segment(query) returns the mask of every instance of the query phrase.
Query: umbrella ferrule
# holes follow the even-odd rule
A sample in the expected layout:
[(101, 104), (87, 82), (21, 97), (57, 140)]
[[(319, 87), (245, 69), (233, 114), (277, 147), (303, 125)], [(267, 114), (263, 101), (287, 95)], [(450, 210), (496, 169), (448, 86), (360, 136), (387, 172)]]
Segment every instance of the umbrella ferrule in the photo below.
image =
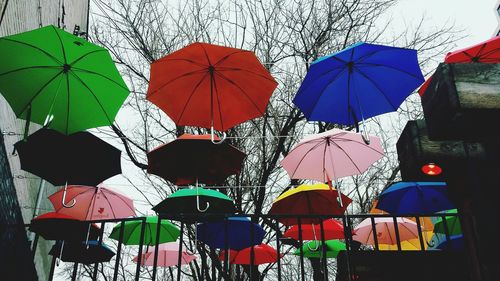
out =
[(71, 69), (71, 65), (67, 64), (64, 64), (63, 67), (63, 71), (64, 73), (68, 73)]

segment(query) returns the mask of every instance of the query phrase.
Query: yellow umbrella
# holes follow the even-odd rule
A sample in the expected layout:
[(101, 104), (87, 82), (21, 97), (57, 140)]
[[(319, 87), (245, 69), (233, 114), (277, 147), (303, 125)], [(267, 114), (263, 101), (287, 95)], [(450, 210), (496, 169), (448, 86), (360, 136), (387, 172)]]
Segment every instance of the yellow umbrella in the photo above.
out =
[[(324, 215), (331, 216), (343, 214), (348, 205), (353, 201), (346, 196), (341, 194), (343, 204), (342, 208), (337, 200), (339, 192), (326, 184), (318, 183), (319, 184), (307, 185), (301, 185), (293, 189), (287, 191), (280, 195), (273, 203), (269, 213), (275, 215), (302, 215), (306, 214), (313, 215)], [(317, 224), (325, 218), (303, 218), (300, 222), (307, 224)], [(278, 220), (285, 225), (294, 225), (298, 223), (297, 218), (282, 218)]]
[[(421, 250), (420, 242), (418, 238), (414, 239), (412, 239), (404, 241), (401, 241), (401, 250), (405, 251), (416, 250)], [(425, 242), (430, 240), (433, 234), (433, 231), (423, 231), (422, 233), (424, 241), (424, 249), (428, 249), (428, 244)], [(379, 250), (387, 250), (391, 251), (392, 250), (398, 250), (397, 244), (392, 245), (386, 244), (379, 244)]]

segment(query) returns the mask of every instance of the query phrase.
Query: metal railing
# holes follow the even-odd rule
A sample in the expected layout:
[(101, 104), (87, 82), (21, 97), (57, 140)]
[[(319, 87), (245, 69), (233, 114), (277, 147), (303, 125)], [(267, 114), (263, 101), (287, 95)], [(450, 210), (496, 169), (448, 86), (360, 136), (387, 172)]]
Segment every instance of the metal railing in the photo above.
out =
[[(344, 228), (344, 235), (343, 240), (346, 245), (345, 255), (347, 262), (342, 270), (348, 272), (347, 280), (352, 281), (350, 269), (353, 265), (348, 256), (354, 251), (381, 251), (376, 224), (376, 218), (392, 218), (396, 243), (396, 248), (388, 251), (403, 252), (400, 236), (400, 227), (397, 222), (399, 217), (383, 214), (364, 214), (339, 216), (301, 215), (210, 214), (196, 215), (179, 214), (159, 215), (156, 232), (156, 241), (160, 240), (162, 230), (161, 221), (168, 220), (179, 226), (180, 230), (178, 261), (176, 269), (169, 269), (169, 280), (192, 280), (187, 271), (182, 269), (181, 259), (183, 250), (197, 250), (201, 260), (201, 266), (191, 267), (191, 271), (196, 270), (197, 280), (237, 280), (234, 273), (236, 269), (237, 275), (245, 280), (260, 280), (260, 273), (251, 266), (242, 266), (230, 267), (228, 255), (221, 262), (216, 251), (210, 249), (200, 241), (196, 240), (194, 246), (190, 246), (194, 235), (189, 229), (190, 225), (180, 222), (188, 219), (200, 222), (217, 219), (227, 221), (229, 217), (247, 217), (253, 222), (259, 224), (266, 230), (267, 234), (265, 239), (275, 246), (279, 257), (284, 253), (288, 254), (292, 248), (298, 247), (300, 254), (295, 259), (295, 263), (300, 268), (298, 279), (303, 280), (310, 280), (310, 272), (306, 272), (306, 265), (304, 253), (303, 225), (302, 221), (313, 218), (317, 220), (320, 228), (318, 240), (324, 246), (325, 240), (325, 233), (324, 220), (332, 218), (340, 221)], [(131, 275), (127, 280), (158, 280), (158, 242), (155, 246), (153, 267), (147, 268), (140, 264), (143, 257), (145, 242), (146, 217), (133, 218), (93, 221), (88, 223), (100, 224), (99, 244), (108, 239), (105, 228), (110, 224), (121, 224), (118, 240), (115, 245), (116, 254), (114, 259), (108, 265), (108, 271), (104, 271), (102, 264), (82, 265), (74, 262), (70, 280), (78, 280), (80, 266), (84, 266), (87, 273), (85, 280), (123, 280), (124, 276), (119, 279), (119, 273), (124, 267), (122, 262), (129, 259), (123, 256), (123, 245), (125, 222), (130, 221), (141, 221), (140, 243), (137, 247), (137, 265), (125, 265)], [(412, 218), (417, 225), (419, 249), (422, 253), (432, 252), (427, 249), (431, 245), (431, 241), (427, 241), (421, 219), (427, 217), (441, 218), (444, 230), (444, 241), (451, 243), (451, 234), (447, 217), (457, 217), (461, 220), (464, 215), (447, 213), (443, 214), (419, 215), (407, 216), (403, 218)], [(362, 219), (370, 219), (372, 229), (373, 245), (360, 247), (353, 239), (353, 228)], [(334, 280), (331, 263), (329, 264), (326, 247), (323, 246), (319, 263), (320, 267), (316, 266), (313, 270), (319, 270), (322, 280)], [(285, 280), (287, 266), (294, 266), (293, 263), (282, 264), (282, 259), (277, 259), (276, 263), (268, 265), (265, 269), (266, 273), (273, 271), (272, 280)], [(278, 221), (284, 218), (297, 218), (298, 240), (282, 237), (285, 227)], [(52, 260), (49, 276), (49, 280), (53, 280), (56, 266), (56, 255)], [(38, 234), (32, 244), (33, 257), (38, 245)], [(218, 249), (227, 251), (229, 247), (226, 234), (225, 249)], [(251, 250), (251, 264), (254, 264), (254, 251)], [(253, 240), (255, 234), (251, 230), (250, 236)], [(147, 276), (140, 275), (147, 271)]]

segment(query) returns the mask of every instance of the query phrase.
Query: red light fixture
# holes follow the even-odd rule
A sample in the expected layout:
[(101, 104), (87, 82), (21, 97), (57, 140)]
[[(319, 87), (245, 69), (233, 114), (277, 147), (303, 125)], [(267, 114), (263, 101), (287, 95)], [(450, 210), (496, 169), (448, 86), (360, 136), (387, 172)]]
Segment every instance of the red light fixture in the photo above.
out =
[(442, 168), (436, 164), (434, 163), (429, 163), (422, 166), (421, 171), (425, 174), (431, 176), (437, 176), (441, 174), (442, 172)]

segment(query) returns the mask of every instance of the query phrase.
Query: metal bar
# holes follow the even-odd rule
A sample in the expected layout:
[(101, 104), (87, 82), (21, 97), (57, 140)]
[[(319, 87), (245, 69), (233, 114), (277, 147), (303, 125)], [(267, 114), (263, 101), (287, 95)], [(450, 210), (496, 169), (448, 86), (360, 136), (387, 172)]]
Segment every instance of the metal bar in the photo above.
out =
[(144, 239), (146, 223), (146, 218), (142, 216), (141, 221), (142, 219), (141, 226), (140, 245), (139, 244), (138, 259), (136, 269), (135, 281), (139, 281), (141, 262), (142, 264), (142, 250), (144, 243)]
[(255, 260), (254, 253), (254, 233), (253, 220), (251, 225), (250, 223), (250, 232), (251, 242), (250, 257), (250, 261), (249, 274), (250, 280), (253, 280), (254, 258)]
[(228, 223), (228, 218), (226, 217), (224, 217), (224, 248), (225, 252), (224, 261), (223, 272), (228, 273), (229, 255), (230, 255), (229, 248), (229, 240), (228, 242), (229, 237)]
[[(99, 240), (99, 245), (103, 245), (102, 244), (104, 233), (105, 222), (102, 222), (101, 225)], [(95, 263), (94, 266), (94, 268), (92, 280), (97, 280), (98, 270), (99, 263)], [(90, 231), (90, 227), (89, 230), (87, 231)], [(88, 226), (91, 227), (91, 225)]]
[(277, 258), (277, 263), (278, 277), (278, 281), (281, 281), (281, 261), (280, 244), (281, 232), (278, 220), (275, 220), (276, 232), (276, 240)]
[(350, 244), (350, 237), (352, 233), (351, 230), (350, 226), (349, 217), (346, 215), (342, 215), (342, 220), (344, 228), (344, 236), (346, 244), (346, 263), (348, 279), (346, 280), (352, 281), (352, 278), (350, 266), (350, 258), (349, 253), (351, 249)]
[(397, 221), (397, 217), (394, 216), (393, 218), (393, 222), (396, 238), (397, 245), (398, 249), (398, 251), (402, 251), (400, 238), (398, 225)]
[(374, 217), (370, 217), (371, 221), (372, 232), (375, 248), (378, 252), (379, 248), (378, 237), (377, 233), (376, 226), (375, 218)]
[(181, 222), (180, 230), (179, 245), (178, 259), (177, 268), (177, 281), (180, 281), (181, 279), (181, 274), (182, 256), (183, 240), (184, 222)]
[(300, 262), (301, 276), (301, 280), (304, 281), (305, 279), (304, 259), (303, 241), (302, 232), (302, 224), (301, 219), (299, 216), (298, 221), (299, 236)]
[(156, 229), (156, 237), (154, 242), (155, 244), (155, 249), (153, 265), (152, 280), (153, 281), (157, 280), (156, 279), (157, 272), (158, 254), (159, 246), (161, 227), (161, 218), (159, 215), (158, 218)]
[(119, 266), (121, 255), (122, 244), (124, 233), (125, 223), (123, 220), (120, 224), (119, 238), (118, 243), (116, 256), (114, 272), (113, 281), (117, 281), (118, 275)]
[(325, 236), (324, 223), (323, 219), (321, 219), (320, 224), (320, 231), (322, 250), (322, 254), (323, 272), (323, 276), (325, 281), (328, 281), (328, 276), (327, 257), (327, 248), (325, 242)]
[(52, 257), (52, 259), (50, 269), (48, 279), (48, 281), (52, 281), (53, 279), (57, 257), (56, 255)]
[(33, 241), (32, 246), (32, 258), (34, 259), (36, 252), (39, 239), (39, 234), (36, 234)]
[(77, 274), (78, 270), (78, 267), (79, 263), (77, 262), (75, 262), (73, 267), (72, 278), (71, 276), (71, 281), (76, 281)]
[(420, 219), (420, 217), (419, 216), (415, 216), (417, 225), (417, 228), (419, 236), (419, 241), (421, 249), (421, 251), (425, 251), (425, 245), (423, 239), (423, 234), (423, 230), (421, 226)]

